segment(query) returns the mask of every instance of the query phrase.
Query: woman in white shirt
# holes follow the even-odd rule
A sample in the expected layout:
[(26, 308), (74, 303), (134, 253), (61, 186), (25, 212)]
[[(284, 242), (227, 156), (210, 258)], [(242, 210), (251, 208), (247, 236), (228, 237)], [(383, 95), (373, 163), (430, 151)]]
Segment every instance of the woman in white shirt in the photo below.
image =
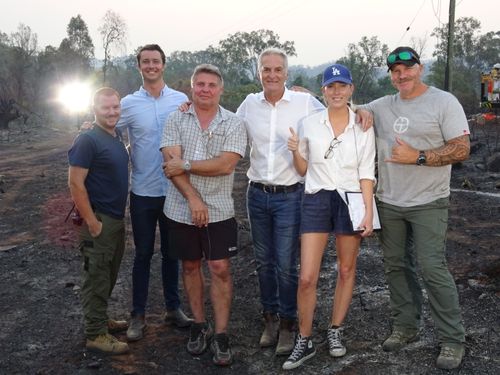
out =
[[(313, 316), (316, 303), (316, 293), (322, 257), (331, 231), (335, 233), (338, 271), (331, 321), (327, 334), (330, 356), (337, 357), (345, 355), (346, 349), (341, 340), (341, 326), (347, 313), (352, 297), (355, 280), (356, 261), (362, 237), (371, 236), (373, 229), (373, 208), (372, 204), (375, 164), (375, 138), (373, 128), (363, 133), (360, 125), (355, 123), (355, 115), (348, 104), (354, 90), (351, 74), (345, 66), (336, 63), (324, 70), (322, 84), (322, 91), (328, 108), (304, 119), (297, 134), (290, 128), (291, 135), (288, 141), (288, 148), (293, 154), (294, 165), (299, 174), (305, 177), (305, 192), (301, 214), (301, 244), (300, 275), (298, 293), (299, 334), (293, 352), (284, 364), (282, 369), (294, 369), (316, 354), (311, 337)], [(365, 215), (358, 228), (353, 228), (345, 198), (345, 191), (361, 191), (365, 205)]]

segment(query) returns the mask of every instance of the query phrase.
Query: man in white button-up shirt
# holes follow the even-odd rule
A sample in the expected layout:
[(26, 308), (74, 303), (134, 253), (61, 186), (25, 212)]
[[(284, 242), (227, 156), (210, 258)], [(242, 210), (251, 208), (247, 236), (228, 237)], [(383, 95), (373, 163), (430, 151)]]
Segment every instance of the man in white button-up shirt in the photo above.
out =
[(262, 52), (259, 58), (259, 71), (263, 92), (248, 95), (238, 109), (237, 114), (246, 120), (250, 147), (250, 167), (247, 174), (250, 180), (247, 196), (248, 211), (254, 246), (265, 324), (265, 328), (260, 341), (261, 347), (274, 346), (277, 342), (276, 355), (287, 355), (293, 350), (296, 315), (296, 302), (298, 278), (297, 273), (297, 263), (299, 240), (300, 204), (303, 193), (303, 180), (293, 167), (292, 156), (287, 147), (287, 140), (292, 126), (296, 131), (300, 119), (325, 107), (320, 102), (308, 93), (290, 91), (285, 86), (288, 68), (287, 57), (283, 50), (269, 49)]

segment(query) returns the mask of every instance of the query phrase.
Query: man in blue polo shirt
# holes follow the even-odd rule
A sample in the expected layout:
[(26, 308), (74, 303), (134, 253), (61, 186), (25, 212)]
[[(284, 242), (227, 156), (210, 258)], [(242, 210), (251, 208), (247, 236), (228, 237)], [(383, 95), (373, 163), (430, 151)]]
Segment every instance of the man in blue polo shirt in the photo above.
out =
[(162, 210), (169, 183), (163, 173), (161, 165), (164, 160), (159, 150), (161, 137), (166, 119), (171, 112), (177, 109), (179, 105), (187, 101), (187, 95), (169, 88), (165, 83), (163, 77), (165, 66), (165, 53), (156, 43), (141, 48), (137, 55), (138, 68), (143, 78), (143, 87), (122, 99), (122, 115), (116, 127), (128, 130), (128, 136), (131, 148), (131, 158), (132, 166), (131, 179), (130, 210), (134, 240), (136, 249), (132, 275), (133, 289), (133, 302), (132, 317), (127, 334), (128, 341), (135, 341), (142, 338), (145, 330), (145, 313), (148, 294), (151, 259), (153, 255), (157, 224), (159, 226), (161, 241), (163, 290), (166, 310), (164, 318), (167, 323), (183, 327), (189, 326), (191, 322), (180, 308), (180, 301), (178, 293), (178, 261), (170, 258), (167, 253), (167, 235), (166, 220)]
[(107, 318), (107, 302), (116, 281), (125, 245), (125, 232), (124, 219), (128, 190), (128, 167), (129, 157), (119, 132), (115, 128), (120, 115), (120, 97), (116, 91), (108, 87), (99, 89), (94, 96), (94, 104), (95, 122), (92, 130), (78, 135), (68, 153), (69, 163), (69, 186), (74, 203), (85, 223), (81, 228), (80, 235), (84, 262), (81, 295), (85, 325), (86, 345), (87, 349), (112, 354), (122, 354), (128, 352), (128, 344), (119, 341), (109, 334), (117, 329), (127, 329), (126, 322), (118, 322)]

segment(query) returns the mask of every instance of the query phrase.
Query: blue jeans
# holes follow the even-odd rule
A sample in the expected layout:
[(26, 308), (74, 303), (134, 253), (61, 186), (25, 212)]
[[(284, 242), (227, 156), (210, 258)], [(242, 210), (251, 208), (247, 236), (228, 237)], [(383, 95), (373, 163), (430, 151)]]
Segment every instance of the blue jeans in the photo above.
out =
[(156, 227), (159, 226), (161, 243), (162, 263), (161, 267), (163, 287), (163, 291), (166, 309), (171, 310), (179, 309), (180, 303), (178, 288), (179, 265), (177, 260), (173, 259), (168, 256), (168, 238), (166, 218), (163, 213), (163, 208), (165, 197), (154, 197), (140, 196), (130, 192), (130, 210), (135, 248), (135, 256), (132, 274), (133, 292), (133, 305), (132, 316), (144, 315), (148, 295), (151, 259), (153, 255), (156, 233)]
[(280, 317), (286, 319), (297, 319), (297, 295), (298, 277), (297, 266), (299, 243), (300, 209), (303, 192), (303, 186), (292, 193), (267, 193), (250, 185), (247, 192), (247, 209), (250, 223), (260, 287), (260, 297), (264, 312), (279, 313)]

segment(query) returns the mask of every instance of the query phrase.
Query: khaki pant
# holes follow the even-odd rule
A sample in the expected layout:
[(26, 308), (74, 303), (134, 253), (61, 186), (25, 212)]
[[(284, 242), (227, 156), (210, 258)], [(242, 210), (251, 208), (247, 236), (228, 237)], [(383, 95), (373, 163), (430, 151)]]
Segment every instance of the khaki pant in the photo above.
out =
[(384, 257), (384, 269), (390, 292), (390, 303), (394, 327), (406, 331), (416, 331), (419, 325), (422, 309), (422, 291), (417, 277), (416, 266), (418, 264), (429, 299), (431, 315), (434, 321), (440, 343), (463, 343), (465, 334), (460, 311), (456, 286), (447, 266), (445, 255), (449, 198), (442, 198), (428, 204), (411, 207), (400, 207), (381, 202), (377, 202), (382, 225), (381, 241)]
[(83, 226), (80, 234), (81, 240), (81, 247), (84, 261), (82, 274), (83, 282), (81, 293), (81, 301), (83, 306), (83, 310), (85, 327), (85, 334), (89, 339), (93, 339), (98, 335), (107, 333), (107, 323), (108, 319), (107, 312), (108, 300), (116, 282), (121, 261), (124, 252), (125, 242), (125, 232), (124, 221), (112, 218), (106, 215), (100, 213), (96, 213), (97, 218), (101, 221), (103, 225), (101, 234), (95, 238), (91, 237), (86, 225)]

